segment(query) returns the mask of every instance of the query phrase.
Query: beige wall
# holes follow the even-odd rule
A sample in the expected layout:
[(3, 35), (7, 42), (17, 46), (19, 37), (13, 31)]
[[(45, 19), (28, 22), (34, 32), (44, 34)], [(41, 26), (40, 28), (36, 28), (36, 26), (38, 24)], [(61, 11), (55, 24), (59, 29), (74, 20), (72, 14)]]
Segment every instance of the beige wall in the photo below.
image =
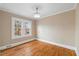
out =
[(5, 42), (9, 40), (10, 40), (10, 15), (7, 13), (5, 13), (1, 11), (0, 12), (1, 18), (0, 16), (1, 28), (0, 26), (1, 30), (0, 32), (1, 32), (0, 42), (1, 41), (0, 45), (3, 45), (4, 43)]
[(75, 35), (76, 43), (75, 41), (77, 49), (77, 53), (79, 56), (79, 3), (76, 8), (76, 20), (75, 25), (76, 23), (75, 30)]
[(32, 22), (33, 24), (32, 26), (33, 30), (32, 28), (32, 33), (35, 37), (37, 34), (37, 24), (36, 26), (37, 21), (36, 20), (32, 20), (34, 21)]
[(71, 10), (71, 11), (66, 12), (52, 16), (47, 17), (42, 19), (38, 21), (38, 25), (37, 29), (38, 27), (38, 31), (37, 34), (38, 32), (38, 37), (41, 39), (53, 42), (65, 45), (73, 46), (74, 48), (75, 44), (74, 35), (75, 21), (74, 23), (75, 19), (75, 10)]
[[(28, 20), (28, 18), (27, 17), (19, 16), (19, 15), (11, 14), (11, 13), (5, 12), (0, 10), (0, 46), (2, 46), (9, 43), (14, 43), (14, 42), (23, 41), (23, 40), (27, 40), (28, 38), (32, 38), (36, 34), (36, 30), (35, 27), (36, 27), (35, 23), (37, 22), (35, 20), (31, 20), (32, 21), (32, 36), (31, 37), (23, 38), (22, 39), (13, 40), (11, 39), (11, 18), (12, 16), (19, 17), (19, 18), (27, 19)], [(29, 20), (30, 20), (30, 19)]]

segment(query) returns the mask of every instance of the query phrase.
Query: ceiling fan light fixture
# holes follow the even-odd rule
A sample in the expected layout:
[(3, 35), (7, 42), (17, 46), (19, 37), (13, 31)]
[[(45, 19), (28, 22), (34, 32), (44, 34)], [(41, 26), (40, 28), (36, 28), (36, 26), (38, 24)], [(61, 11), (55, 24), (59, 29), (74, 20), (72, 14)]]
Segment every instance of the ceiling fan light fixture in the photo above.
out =
[(40, 14), (38, 10), (40, 8), (37, 7), (35, 8), (36, 12), (34, 14), (34, 18), (40, 18)]
[(34, 16), (34, 18), (40, 18), (40, 14), (39, 13), (35, 13)]

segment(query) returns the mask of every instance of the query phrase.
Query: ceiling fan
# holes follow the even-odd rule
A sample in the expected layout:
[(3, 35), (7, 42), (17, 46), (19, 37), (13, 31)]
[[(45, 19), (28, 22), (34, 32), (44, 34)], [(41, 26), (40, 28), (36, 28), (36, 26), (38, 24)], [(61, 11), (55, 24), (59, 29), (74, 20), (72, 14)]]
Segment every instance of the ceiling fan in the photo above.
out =
[(39, 8), (37, 6), (35, 9), (34, 18), (40, 18)]

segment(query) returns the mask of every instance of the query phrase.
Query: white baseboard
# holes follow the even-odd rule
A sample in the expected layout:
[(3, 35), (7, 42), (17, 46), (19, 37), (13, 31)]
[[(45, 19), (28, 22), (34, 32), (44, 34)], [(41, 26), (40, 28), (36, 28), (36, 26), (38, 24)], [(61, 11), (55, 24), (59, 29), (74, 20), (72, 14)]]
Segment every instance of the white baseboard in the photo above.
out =
[(74, 47), (70, 46), (57, 43), (52, 42), (45, 40), (37, 39), (37, 40), (45, 42), (56, 45), (62, 47), (67, 48), (72, 50), (76, 50), (76, 47)]
[(9, 48), (22, 44), (30, 41), (34, 40), (36, 39), (31, 39), (27, 40), (15, 43), (6, 45), (5, 46), (1, 46), (0, 49), (1, 50), (3, 50)]

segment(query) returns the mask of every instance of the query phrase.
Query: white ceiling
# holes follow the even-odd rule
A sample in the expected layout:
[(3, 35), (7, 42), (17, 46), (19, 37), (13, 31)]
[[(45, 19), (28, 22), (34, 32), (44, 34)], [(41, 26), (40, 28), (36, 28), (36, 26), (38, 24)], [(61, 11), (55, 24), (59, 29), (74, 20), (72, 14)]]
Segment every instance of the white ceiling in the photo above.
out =
[(37, 7), (39, 7), (39, 12), (41, 16), (40, 18), (46, 17), (52, 15), (53, 15), (60, 12), (65, 10), (69, 10), (73, 8), (74, 8), (75, 4), (73, 3), (3, 3), (1, 4), (0, 2), (0, 9), (2, 9), (2, 10), (10, 12), (24, 16), (33, 18), (33, 14), (35, 13), (35, 7), (39, 6)]

